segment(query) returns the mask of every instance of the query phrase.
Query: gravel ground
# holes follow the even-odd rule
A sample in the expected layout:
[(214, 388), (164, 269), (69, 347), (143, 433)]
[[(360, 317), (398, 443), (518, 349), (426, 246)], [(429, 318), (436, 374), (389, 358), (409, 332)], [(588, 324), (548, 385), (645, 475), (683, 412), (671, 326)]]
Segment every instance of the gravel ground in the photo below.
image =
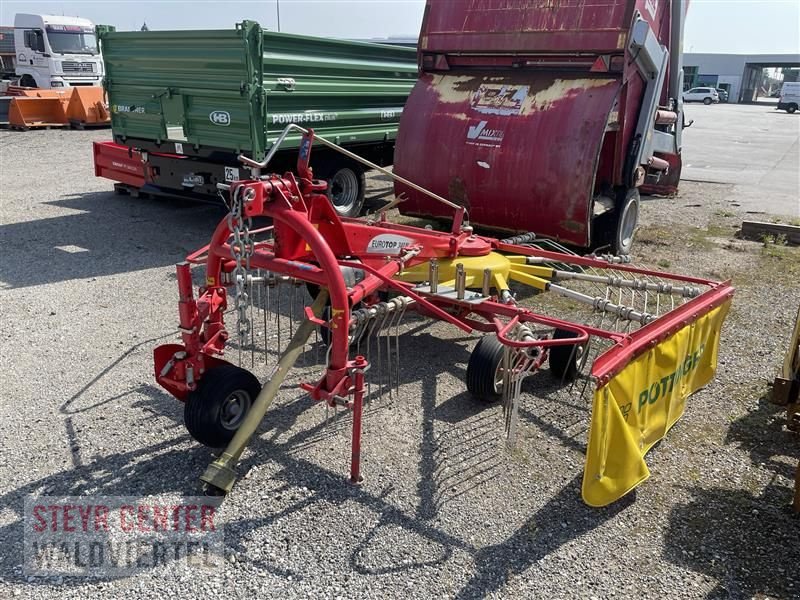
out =
[[(257, 597), (521, 597), (568, 598), (579, 597), (788, 598), (800, 596), (798, 521), (789, 510), (799, 440), (783, 428), (783, 415), (766, 400), (800, 300), (800, 254), (794, 248), (735, 239), (736, 228), (745, 214), (727, 200), (728, 186), (686, 182), (677, 198), (645, 201), (635, 259), (651, 266), (702, 276), (732, 278), (738, 289), (723, 335), (717, 379), (690, 399), (685, 416), (647, 459), (653, 477), (624, 499), (600, 511), (583, 505), (579, 491), (589, 414), (585, 402), (561, 403), (537, 375), (526, 386), (517, 449), (504, 450), (500, 407), (476, 405), (464, 392), (464, 371), (473, 341), (448, 327), (412, 322), (404, 339), (401, 397), (374, 399), (365, 416), (363, 485), (347, 484), (349, 416), (342, 414), (326, 422), (324, 408), (312, 404), (290, 385), (283, 390), (242, 463), (244, 477), (224, 503), (226, 567), (207, 576), (162, 577), (152, 572), (116, 579), (26, 577), (22, 570), (22, 504), (29, 494), (192, 495), (211, 454), (187, 437), (180, 404), (153, 383), (151, 358), (152, 346), (174, 338), (177, 296), (172, 265), (206, 242), (221, 213), (215, 207), (114, 196), (110, 182), (92, 177), (91, 140), (108, 138), (108, 131), (38, 131), (24, 133), (0, 132), (0, 301), (4, 324), (0, 345), (0, 386), (10, 394), (0, 406), (0, 478), (0, 597), (70, 598)], [(374, 204), (386, 184), (373, 178)]]

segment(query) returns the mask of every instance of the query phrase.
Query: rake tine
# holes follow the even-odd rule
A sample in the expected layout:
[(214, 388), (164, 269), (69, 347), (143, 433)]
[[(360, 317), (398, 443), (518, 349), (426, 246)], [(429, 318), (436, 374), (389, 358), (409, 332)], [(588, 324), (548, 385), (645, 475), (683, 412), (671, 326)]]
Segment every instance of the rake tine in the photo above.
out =
[(510, 349), (506, 345), (504, 348), (503, 361), (503, 382), (502, 395), (504, 419), (504, 428), (507, 433), (508, 429), (508, 403), (510, 383)]
[(514, 390), (514, 395), (512, 399), (511, 432), (508, 440), (510, 447), (514, 447), (516, 442), (518, 423), (518, 416), (519, 404), (521, 393), (521, 387), (523, 379), (523, 373), (520, 372), (516, 380), (516, 384)]
[[(612, 326), (615, 331), (619, 331), (618, 327), (619, 319), (619, 315), (617, 312)], [(622, 304), (622, 292), (621, 287), (618, 291), (618, 297), (617, 304), (620, 305)]]
[(297, 284), (296, 286), (296, 279), (295, 282), (289, 282), (292, 287), (292, 296), (290, 299), (290, 304), (288, 313), (289, 317), (290, 338), (294, 337), (294, 316), (296, 308)]
[(526, 358), (523, 352), (515, 351), (509, 348), (507, 350), (509, 357), (509, 378), (508, 393), (506, 399), (506, 446), (510, 449), (514, 447), (516, 436), (516, 423), (518, 415), (518, 400), (521, 388), (522, 374)]
[[(263, 323), (263, 355), (265, 371), (267, 369), (268, 353), (268, 337), (267, 314), (268, 307), (264, 302), (264, 300), (266, 285), (265, 286), (266, 276), (262, 276), (260, 283), (263, 285), (257, 286), (258, 294), (258, 299), (259, 305), (262, 309)], [(259, 272), (261, 274), (260, 269)]]
[[(571, 364), (575, 357), (577, 350), (577, 345), (573, 345), (570, 354), (569, 359), (567, 364)], [(566, 370), (562, 375), (560, 383), (561, 387), (565, 384)]]
[[(365, 353), (369, 361), (372, 359), (371, 354), (371, 342), (372, 330), (374, 327), (374, 323), (372, 318), (365, 323), (365, 341), (366, 349)], [(366, 378), (367, 392), (367, 403), (371, 398), (371, 385), (372, 377)]]
[[(384, 326), (389, 315), (389, 312), (383, 306), (383, 317), (378, 327), (378, 331), (376, 338), (379, 360), (381, 355), (381, 346), (380, 333)], [(379, 390), (382, 394), (383, 378), (383, 366), (382, 362), (379, 368), (379, 379), (381, 383)], [(391, 384), (388, 380), (388, 372), (387, 374), (387, 380), (389, 388), (389, 398), (392, 399)], [(388, 354), (386, 358), (387, 364), (389, 360)], [(387, 343), (387, 352), (389, 348)]]
[[(630, 306), (634, 308), (636, 307), (635, 304), (635, 297), (636, 293), (635, 290), (631, 290), (631, 295), (632, 293)], [(628, 324), (626, 329), (626, 333), (629, 334), (633, 325), (633, 320), (632, 322), (629, 318), (628, 320)]]
[(269, 347), (268, 324), (268, 313), (271, 305), (270, 290), (271, 272), (266, 272), (264, 280), (264, 290), (266, 298), (265, 301), (264, 323), (265, 333), (265, 346), (264, 350), (265, 358), (265, 368), (267, 373), (269, 373)]
[(253, 281), (251, 277), (247, 283), (248, 293), (248, 297), (250, 312), (250, 324), (251, 322), (250, 332), (251, 370), (254, 369), (255, 361), (255, 327), (253, 326), (254, 320), (254, 304)]
[[(393, 368), (399, 361), (399, 354), (395, 353), (394, 361), (392, 361), (392, 329), (394, 329), (394, 336), (397, 337), (397, 322), (400, 315), (400, 309), (397, 303), (394, 303), (394, 308), (389, 315), (389, 322), (386, 329), (387, 355), (387, 367), (390, 390), (394, 387), (396, 391), (399, 386), (399, 382), (396, 376), (397, 372), (397, 368)], [(397, 395), (395, 391), (395, 397)]]
[[(581, 391), (580, 396), (582, 398), (583, 398), (589, 383), (591, 377), (587, 376), (584, 380), (584, 385)], [(587, 358), (583, 365), (591, 364), (592, 361), (589, 360), (590, 356), (587, 355)], [(599, 352), (599, 346), (598, 348), (598, 354)], [(587, 344), (587, 348), (588, 350), (588, 346)], [(591, 337), (590, 340), (592, 339)]]
[[(590, 336), (583, 351), (584, 353), (581, 364), (579, 365), (578, 374), (582, 375), (582, 372), (586, 364), (589, 364), (589, 356), (592, 349), (592, 337)], [(572, 381), (568, 391), (568, 393), (571, 393), (575, 386), (578, 378), (576, 373), (576, 377)], [(576, 353), (577, 348), (573, 349)]]
[(400, 385), (400, 346), (399, 342), (400, 336), (400, 323), (404, 317), (407, 308), (407, 304), (404, 300), (402, 303), (402, 307), (395, 329), (395, 341), (397, 361), (396, 364), (396, 370), (397, 392), (398, 400), (401, 400)]
[[(300, 284), (299, 280), (295, 290), (299, 304), (298, 308), (300, 313), (299, 320), (305, 319), (304, 309), (306, 305), (302, 294), (297, 295), (297, 288)], [(307, 363), (306, 348), (308, 341), (307, 339), (303, 344), (302, 353), (302, 364), (303, 368), (308, 367)]]
[(281, 323), (281, 314), (282, 304), (281, 299), (282, 295), (277, 288), (277, 286), (281, 283), (279, 282), (276, 283), (276, 302), (277, 305), (276, 310), (277, 332), (277, 356), (281, 356), (281, 332), (282, 328)]

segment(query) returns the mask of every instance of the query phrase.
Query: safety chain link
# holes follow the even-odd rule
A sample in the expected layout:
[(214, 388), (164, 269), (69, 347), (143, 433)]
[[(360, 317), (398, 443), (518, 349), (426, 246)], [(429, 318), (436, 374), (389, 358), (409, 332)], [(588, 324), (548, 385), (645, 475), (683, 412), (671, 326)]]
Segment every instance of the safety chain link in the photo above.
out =
[(235, 287), (235, 309), (237, 313), (237, 329), (241, 348), (252, 328), (247, 312), (249, 297), (246, 286), (248, 282), (247, 277), (250, 270), (250, 261), (254, 251), (254, 242), (250, 235), (250, 228), (253, 220), (249, 217), (242, 219), (242, 211), (243, 203), (241, 191), (243, 187), (238, 187), (232, 195), (230, 211), (227, 217), (228, 228), (233, 238), (231, 245), (231, 255), (235, 263), (232, 276)]

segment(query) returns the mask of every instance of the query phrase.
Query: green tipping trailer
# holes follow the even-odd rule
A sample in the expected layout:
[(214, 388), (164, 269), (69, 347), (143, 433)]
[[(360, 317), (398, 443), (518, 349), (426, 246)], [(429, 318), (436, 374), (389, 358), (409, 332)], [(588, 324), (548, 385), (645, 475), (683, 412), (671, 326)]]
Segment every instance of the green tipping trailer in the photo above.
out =
[[(122, 32), (108, 31), (100, 35), (114, 143), (142, 153), (146, 183), (169, 193), (216, 196), (216, 183), (237, 178), (244, 168), (236, 158), (240, 153), (261, 161), (285, 125), (292, 122), (309, 127), (371, 161), (384, 165), (391, 164), (399, 120), (405, 101), (417, 79), (416, 50), (403, 47), (329, 39), (264, 31), (256, 22), (244, 21), (231, 30)], [(364, 174), (359, 164), (325, 152), (315, 151), (313, 165), (315, 176), (329, 180), (334, 203), (341, 214), (354, 215), (360, 211), (364, 195)], [(291, 166), (299, 138), (288, 139), (270, 167), (281, 172)]]

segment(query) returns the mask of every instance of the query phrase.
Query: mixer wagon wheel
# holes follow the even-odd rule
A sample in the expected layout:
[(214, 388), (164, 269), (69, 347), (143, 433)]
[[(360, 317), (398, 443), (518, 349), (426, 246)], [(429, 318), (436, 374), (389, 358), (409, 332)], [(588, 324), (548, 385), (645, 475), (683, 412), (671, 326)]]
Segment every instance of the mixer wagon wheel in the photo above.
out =
[(592, 248), (610, 251), (617, 255), (628, 255), (632, 249), (634, 235), (638, 224), (640, 197), (638, 189), (633, 188), (617, 192), (615, 205), (613, 209), (607, 211), (594, 219), (592, 226)]
[(338, 214), (343, 217), (359, 217), (364, 203), (366, 182), (364, 170), (357, 163), (340, 161), (333, 164), (325, 170), (326, 174), (324, 178), (328, 181), (328, 195)]
[(466, 381), (467, 389), (472, 396), (481, 401), (492, 402), (500, 399), (503, 385), (503, 375), (502, 366), (504, 351), (504, 347), (494, 335), (486, 335), (479, 340), (470, 356), (466, 372)]
[(617, 214), (615, 232), (612, 249), (616, 255), (629, 255), (633, 244), (633, 240), (638, 224), (640, 200), (640, 195), (638, 189), (634, 188), (618, 194), (619, 201), (618, 208), (615, 212)]
[(195, 390), (188, 395), (184, 410), (184, 421), (187, 429), (193, 438), (202, 444), (214, 448), (224, 447), (230, 442), (261, 390), (261, 385), (256, 377), (248, 371), (233, 365), (222, 365), (206, 371)]
[[(588, 354), (584, 345), (575, 344), (571, 345), (554, 346), (549, 349), (548, 359), (550, 370), (552, 376), (564, 382), (570, 381), (574, 380), (586, 361)], [(560, 329), (556, 329), (553, 335), (553, 339), (565, 339), (577, 337), (575, 333)]]

